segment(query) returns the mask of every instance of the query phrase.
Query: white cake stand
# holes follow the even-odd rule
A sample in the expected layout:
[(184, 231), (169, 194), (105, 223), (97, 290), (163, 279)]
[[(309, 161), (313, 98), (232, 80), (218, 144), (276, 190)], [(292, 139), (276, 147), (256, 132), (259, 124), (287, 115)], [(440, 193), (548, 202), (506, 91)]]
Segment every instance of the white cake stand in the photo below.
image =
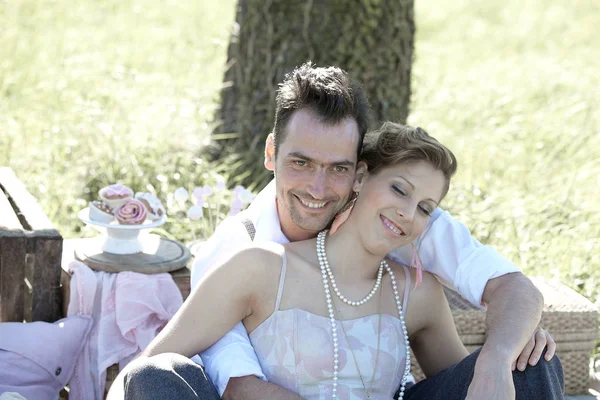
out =
[(143, 242), (150, 229), (163, 225), (167, 218), (165, 214), (157, 220), (153, 221), (146, 220), (143, 224), (137, 225), (121, 225), (115, 220), (110, 223), (103, 223), (89, 219), (89, 206), (78, 213), (78, 218), (85, 223), (92, 226), (103, 234), (102, 251), (114, 254), (133, 254), (142, 252), (144, 246)]

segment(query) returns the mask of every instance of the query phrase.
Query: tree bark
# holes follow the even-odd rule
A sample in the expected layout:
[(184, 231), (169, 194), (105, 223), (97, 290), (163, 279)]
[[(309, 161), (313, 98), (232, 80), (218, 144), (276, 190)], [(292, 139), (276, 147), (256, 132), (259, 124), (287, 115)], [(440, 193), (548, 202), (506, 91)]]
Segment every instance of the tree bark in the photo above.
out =
[(238, 165), (237, 181), (258, 183), (259, 189), (268, 181), (262, 165), (264, 141), (273, 125), (277, 85), (283, 80), (285, 74), (310, 59), (318, 66), (334, 65), (342, 68), (363, 85), (372, 107), (370, 116), (372, 128), (384, 120), (406, 122), (411, 91), (410, 80), (415, 30), (413, 0), (238, 0), (236, 22), (232, 31), (221, 99), (221, 105), (216, 114), (217, 126), (214, 133), (236, 133), (238, 138), (225, 141), (221, 149), (234, 154)]

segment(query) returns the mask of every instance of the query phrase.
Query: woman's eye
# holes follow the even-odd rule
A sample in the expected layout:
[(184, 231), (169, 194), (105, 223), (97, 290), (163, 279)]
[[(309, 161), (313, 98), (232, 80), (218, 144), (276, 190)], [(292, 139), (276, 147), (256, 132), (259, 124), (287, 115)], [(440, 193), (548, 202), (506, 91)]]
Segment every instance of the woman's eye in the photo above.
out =
[(428, 207), (419, 205), (419, 208), (425, 215), (430, 216), (431, 216), (432, 212)]
[(403, 196), (407, 196), (406, 190), (405, 192), (401, 187), (394, 185), (393, 184), (392, 188), (394, 191)]

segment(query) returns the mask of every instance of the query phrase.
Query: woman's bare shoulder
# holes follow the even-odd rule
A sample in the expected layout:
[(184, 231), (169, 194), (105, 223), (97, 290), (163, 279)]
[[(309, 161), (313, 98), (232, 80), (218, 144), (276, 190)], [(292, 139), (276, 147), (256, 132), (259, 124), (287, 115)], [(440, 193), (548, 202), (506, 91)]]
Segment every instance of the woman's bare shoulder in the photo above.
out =
[(317, 262), (316, 250), (314, 241), (308, 240), (302, 240), (304, 241), (291, 242), (284, 245), (287, 261), (288, 259), (289, 263), (295, 266), (302, 265), (318, 265)]
[(405, 269), (410, 273), (411, 281), (410, 295), (411, 299), (426, 300), (431, 298), (431, 294), (441, 290), (441, 285), (434, 275), (426, 271), (422, 270), (422, 280), (419, 286), (415, 287), (417, 272), (416, 268), (403, 266), (403, 265), (388, 259), (387, 262), (396, 277), (400, 276), (405, 277)]
[(251, 246), (242, 250), (237, 253), (238, 262), (269, 265), (280, 265), (282, 260), (285, 249), (284, 249), (283, 245), (273, 242), (262, 242), (260, 243), (255, 243)]
[(416, 269), (412, 267), (406, 267), (396, 263), (388, 262), (397, 277), (401, 276), (404, 278), (405, 274), (404, 270), (408, 270), (410, 274), (409, 300), (405, 310), (406, 323), (411, 337), (419, 332), (424, 328), (431, 325), (437, 316), (437, 312), (443, 306), (443, 302), (445, 298), (440, 284), (433, 274), (423, 271), (421, 284), (416, 288)]
[(272, 274), (274, 270), (280, 270), (282, 264), (283, 248), (280, 244), (268, 242), (254, 244), (241, 249), (233, 254), (220, 265), (215, 267), (211, 272), (222, 271), (228, 274), (234, 273), (239, 275), (243, 278), (256, 278), (260, 279), (264, 273)]

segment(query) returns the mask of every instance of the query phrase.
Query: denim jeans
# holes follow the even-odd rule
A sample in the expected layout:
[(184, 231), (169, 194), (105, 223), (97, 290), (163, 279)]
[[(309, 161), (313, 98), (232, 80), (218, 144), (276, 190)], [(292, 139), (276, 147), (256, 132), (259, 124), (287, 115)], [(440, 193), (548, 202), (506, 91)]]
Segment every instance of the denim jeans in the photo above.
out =
[(133, 361), (133, 368), (124, 376), (124, 398), (130, 400), (140, 400), (159, 399), (163, 400), (174, 399), (187, 399), (220, 400), (220, 396), (201, 366), (184, 356), (172, 353), (165, 353), (142, 360), (138, 359)]
[[(406, 390), (404, 396), (405, 400), (437, 399), (442, 400), (462, 400), (466, 398), (468, 388), (473, 376), (475, 363), (481, 350), (477, 350), (455, 365), (429, 378), (423, 380)], [(549, 362), (542, 357), (535, 367), (528, 365), (524, 372), (514, 370), (513, 375), (517, 400), (553, 400), (564, 399), (564, 385), (563, 370), (559, 358), (555, 355)]]
[[(220, 400), (218, 393), (204, 372), (203, 368), (184, 356), (169, 353), (152, 357), (139, 362), (125, 377), (125, 399), (130, 400), (155, 399), (185, 399)], [(404, 396), (404, 400), (464, 400), (473, 375), (474, 368), (479, 350), (453, 366), (408, 388)], [(562, 367), (559, 358), (555, 355), (551, 361), (544, 361), (543, 356), (535, 367), (528, 366), (524, 372), (516, 370), (513, 375), (517, 395), (515, 399), (540, 400), (564, 399), (564, 387)]]

